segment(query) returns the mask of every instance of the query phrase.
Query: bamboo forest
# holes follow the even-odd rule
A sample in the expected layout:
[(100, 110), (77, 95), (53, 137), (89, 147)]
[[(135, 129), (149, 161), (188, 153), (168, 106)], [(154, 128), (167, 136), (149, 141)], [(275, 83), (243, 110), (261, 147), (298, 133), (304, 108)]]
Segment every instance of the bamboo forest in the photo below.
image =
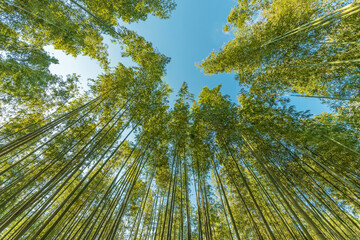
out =
[[(172, 56), (165, 56), (150, 40), (128, 26), (151, 19), (169, 21), (183, 2), (172, 0), (0, 0), (0, 240), (9, 240), (136, 239), (237, 240), (265, 239), (278, 240), (302, 239), (313, 240), (360, 240), (360, 1), (331, 0), (234, 0), (219, 34), (229, 33), (231, 37), (220, 48), (210, 51), (196, 62), (190, 63), (203, 75), (233, 74), (232, 80), (238, 87), (236, 102), (219, 87), (203, 86), (197, 97), (188, 86), (197, 79), (183, 79), (180, 90), (173, 91), (171, 84), (164, 80)], [(75, 74), (62, 76), (51, 71), (50, 66), (58, 63), (58, 59), (45, 50), (48, 45), (72, 57), (85, 56), (95, 61), (103, 73), (88, 82), (88, 90), (80, 88), (81, 76)], [(315, 100), (330, 110), (317, 114), (299, 110), (291, 103), (292, 98)], [(119, 58), (115, 67), (110, 66), (109, 51), (105, 38), (115, 45), (123, 58), (131, 59), (134, 65), (128, 66)], [(169, 101), (172, 93), (175, 100)], [(223, 0), (217, 0), (220, 7)]]

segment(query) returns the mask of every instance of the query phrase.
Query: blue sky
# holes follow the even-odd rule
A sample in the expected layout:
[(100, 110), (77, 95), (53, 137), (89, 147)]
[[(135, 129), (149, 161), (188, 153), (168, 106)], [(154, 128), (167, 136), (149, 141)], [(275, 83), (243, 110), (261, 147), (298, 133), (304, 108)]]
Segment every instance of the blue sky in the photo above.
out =
[[(213, 50), (217, 50), (234, 37), (230, 34), (222, 31), (231, 8), (235, 6), (236, 1), (232, 0), (183, 0), (176, 3), (178, 4), (170, 19), (159, 19), (154, 17), (150, 17), (144, 22), (128, 24), (123, 24), (128, 28), (135, 31), (149, 41), (162, 53), (171, 58), (171, 62), (167, 65), (167, 74), (164, 79), (171, 87), (174, 91), (170, 99), (171, 104), (174, 100), (177, 92), (184, 81), (188, 83), (190, 91), (197, 97), (204, 86), (211, 88), (221, 84), (223, 94), (228, 94), (232, 100), (237, 102), (236, 97), (240, 89), (238, 83), (234, 78), (236, 74), (222, 74), (207, 76), (202, 73), (195, 65), (196, 62), (200, 62)], [(82, 56), (75, 58), (66, 55), (61, 52), (49, 47), (46, 49), (59, 59), (59, 65), (51, 65), (51, 71), (55, 73), (64, 75), (74, 73), (81, 75), (82, 83), (86, 87), (86, 78), (94, 78), (102, 72), (96, 61)], [(329, 110), (327, 106), (323, 105), (316, 99), (311, 99), (292, 97), (290, 103), (295, 105), (297, 110), (305, 110), (310, 109), (312, 114), (317, 114)], [(112, 67), (116, 65), (120, 61), (127, 65), (131, 64), (128, 59), (121, 58), (120, 46), (111, 44), (108, 40), (109, 52)]]

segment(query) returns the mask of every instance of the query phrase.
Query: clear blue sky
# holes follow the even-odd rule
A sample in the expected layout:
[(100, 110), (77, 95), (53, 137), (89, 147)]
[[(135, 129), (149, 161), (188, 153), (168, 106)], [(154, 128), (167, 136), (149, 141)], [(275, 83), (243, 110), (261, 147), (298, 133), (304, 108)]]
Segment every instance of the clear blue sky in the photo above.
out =
[[(237, 102), (236, 96), (240, 89), (238, 83), (234, 78), (236, 74), (222, 74), (207, 76), (202, 73), (195, 65), (196, 62), (201, 62), (213, 49), (217, 50), (234, 37), (230, 34), (224, 33), (222, 30), (231, 9), (237, 2), (233, 0), (183, 0), (176, 3), (178, 4), (170, 19), (159, 19), (154, 17), (150, 17), (144, 22), (135, 23), (125, 26), (141, 35), (162, 53), (171, 58), (171, 62), (167, 65), (167, 74), (164, 80), (169, 83), (174, 92), (170, 99), (171, 104), (174, 100), (177, 92), (184, 81), (188, 83), (190, 91), (197, 97), (204, 86), (211, 88), (221, 84), (223, 94), (228, 94), (232, 100)], [(60, 64), (51, 66), (51, 70), (55, 73), (64, 75), (74, 73), (81, 75), (84, 86), (87, 78), (94, 78), (102, 72), (96, 61), (90, 59), (82, 56), (74, 58), (48, 47), (47, 50), (54, 54), (59, 60)], [(328, 107), (322, 104), (316, 99), (297, 98), (293, 96), (291, 103), (295, 105), (297, 110), (305, 110), (310, 109), (312, 114), (318, 114), (324, 111), (329, 111)], [(129, 60), (120, 57), (121, 54), (119, 45), (114, 45), (106, 41), (109, 46), (109, 52), (112, 66), (116, 66), (119, 61), (127, 65), (131, 64)]]

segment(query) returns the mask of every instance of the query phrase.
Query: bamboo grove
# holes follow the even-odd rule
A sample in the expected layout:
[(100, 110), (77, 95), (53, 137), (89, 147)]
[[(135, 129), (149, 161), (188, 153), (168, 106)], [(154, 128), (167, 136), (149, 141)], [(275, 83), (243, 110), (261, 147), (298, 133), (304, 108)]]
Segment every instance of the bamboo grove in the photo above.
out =
[[(171, 0), (148, 1), (144, 0), (132, 1), (44, 0), (40, 1), (0, 0), (1, 76), (0, 185), (0, 239), (198, 239), (360, 239), (360, 157), (359, 62), (360, 6), (358, 2), (336, 1), (240, 1), (230, 13), (225, 30), (235, 31), (235, 38), (217, 52), (213, 52), (199, 66), (205, 73), (236, 72), (239, 83), (244, 88), (238, 97), (238, 103), (231, 102), (228, 96), (221, 93), (221, 86), (211, 89), (205, 86), (196, 101), (184, 82), (173, 106), (169, 106), (170, 87), (162, 81), (169, 58), (161, 54), (141, 36), (117, 24), (119, 18), (126, 23), (145, 20), (149, 14), (167, 19), (176, 6)], [(73, 56), (86, 55), (98, 61), (105, 71), (90, 83), (90, 90), (84, 92), (79, 89), (79, 76), (73, 75), (65, 79), (50, 72), (49, 65), (58, 62), (42, 48), (50, 44)], [(289, 96), (321, 98), (334, 112), (312, 116), (307, 112), (296, 111), (289, 103)], [(121, 47), (123, 56), (131, 57), (136, 66), (126, 67), (120, 62), (115, 69), (109, 67), (107, 48), (102, 41), (105, 34)], [(254, 22), (256, 15), (263, 16)]]

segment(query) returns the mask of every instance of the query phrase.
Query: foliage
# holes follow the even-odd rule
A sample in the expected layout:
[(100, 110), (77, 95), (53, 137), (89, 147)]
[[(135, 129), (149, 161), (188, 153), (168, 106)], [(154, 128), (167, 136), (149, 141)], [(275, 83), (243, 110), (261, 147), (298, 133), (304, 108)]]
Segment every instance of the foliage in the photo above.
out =
[[(126, 22), (144, 20), (149, 13), (166, 19), (175, 4), (171, 1), (11, 1), (3, 0), (1, 10), (1, 81), (0, 86), (3, 117), (0, 133), (0, 239), (247, 239), (356, 239), (360, 237), (359, 107), (355, 85), (359, 65), (346, 61), (358, 55), (357, 37), (358, 4), (354, 3), (334, 12), (335, 2), (305, 1), (241, 1), (230, 13), (226, 30), (235, 29), (236, 38), (201, 64), (207, 74), (235, 70), (241, 83), (251, 87), (240, 92), (237, 104), (221, 93), (221, 85), (211, 89), (204, 87), (196, 102), (184, 82), (178, 93), (174, 106), (169, 106), (170, 87), (162, 81), (169, 58), (160, 53), (140, 35), (116, 25), (119, 17)], [(70, 76), (65, 80), (50, 73), (48, 65), (58, 63), (42, 49), (48, 43), (73, 55), (84, 54), (99, 60), (107, 70), (93, 81), (88, 92), (80, 94), (77, 85), (78, 76)], [(334, 101), (335, 112), (312, 116), (307, 112), (297, 112), (282, 95), (290, 92), (305, 94)], [(103, 33), (110, 34), (123, 48), (123, 55), (132, 58), (137, 66), (127, 67), (120, 63), (113, 69), (106, 68), (107, 60), (102, 38)], [(318, 23), (319, 18), (329, 20)]]

